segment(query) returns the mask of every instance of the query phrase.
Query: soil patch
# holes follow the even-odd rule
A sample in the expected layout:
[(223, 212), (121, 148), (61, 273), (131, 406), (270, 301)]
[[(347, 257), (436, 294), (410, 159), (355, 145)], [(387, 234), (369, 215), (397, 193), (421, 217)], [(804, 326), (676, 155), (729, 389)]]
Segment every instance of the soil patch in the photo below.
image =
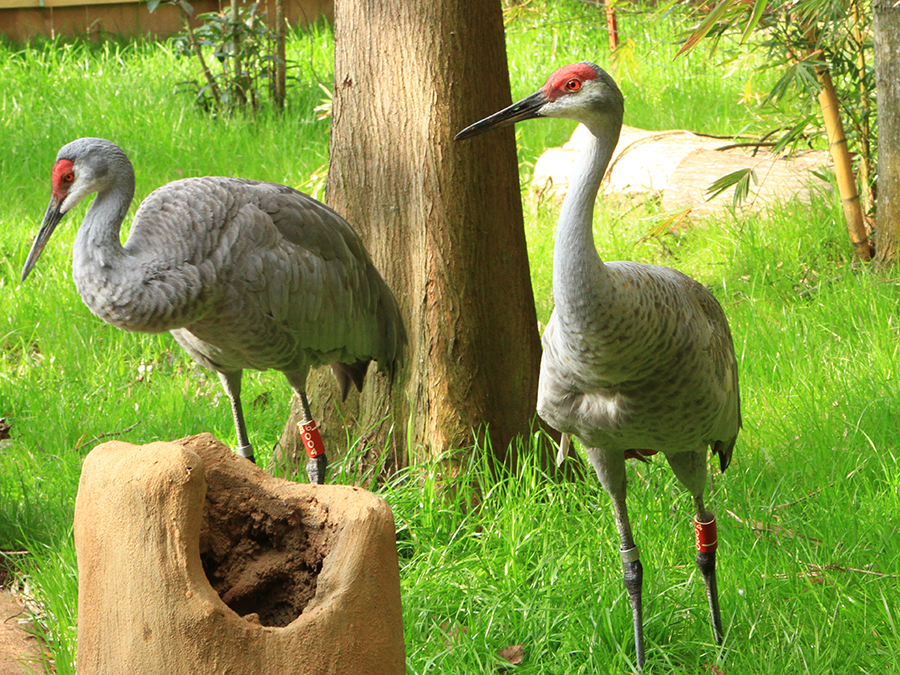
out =
[(201, 560), (210, 584), (228, 606), (246, 619), (267, 626), (285, 627), (299, 616), (316, 593), (317, 579), (330, 546), (330, 534), (336, 526), (328, 522), (328, 511), (313, 498), (306, 502), (282, 499), (264, 491), (241, 475), (229, 472), (213, 461), (208, 464), (206, 476), (208, 488), (200, 541)]
[(27, 621), (25, 607), (8, 589), (0, 588), (0, 675), (32, 675), (52, 672), (44, 668), (42, 661), (42, 650), (40, 641), (30, 632), (31, 624)]

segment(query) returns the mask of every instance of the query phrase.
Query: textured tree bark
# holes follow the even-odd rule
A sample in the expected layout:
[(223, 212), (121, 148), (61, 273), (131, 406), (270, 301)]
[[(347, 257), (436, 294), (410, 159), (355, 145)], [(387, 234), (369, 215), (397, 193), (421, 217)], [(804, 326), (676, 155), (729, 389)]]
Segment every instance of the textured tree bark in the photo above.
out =
[(876, 263), (885, 269), (896, 264), (900, 250), (900, 6), (893, 0), (875, 0), (873, 4), (874, 14), (874, 43), (878, 116), (878, 166), (876, 232)]
[[(229, 93), (234, 96), (234, 100), (229, 102), (230, 105), (238, 104), (243, 105), (246, 101), (246, 92), (244, 86), (244, 78), (242, 60), (242, 54), (241, 37), (239, 32), (235, 29), (232, 40), (232, 53), (233, 63), (232, 84), (229, 88)], [(230, 19), (233, 24), (239, 25), (240, 21), (239, 6), (238, 0), (231, 0), (230, 7), (231, 10)]]
[[(380, 453), (390, 428), (389, 463), (399, 464), (471, 445), (484, 428), (489, 429), (494, 459), (506, 462), (511, 439), (530, 430), (535, 410), (540, 345), (524, 233), (514, 134), (512, 128), (467, 143), (452, 140), (463, 127), (511, 103), (501, 6), (497, 0), (461, 3), (450, 0), (339, 0), (335, 10), (335, 86), (327, 201), (360, 232), (378, 268), (399, 299), (409, 335), (405, 366), (391, 386), (371, 368), (362, 397), (341, 405), (329, 376), (311, 376), (311, 400), (329, 451), (345, 447), (344, 423), (353, 424)], [(288, 454), (296, 444), (296, 432), (289, 421), (281, 443)]]

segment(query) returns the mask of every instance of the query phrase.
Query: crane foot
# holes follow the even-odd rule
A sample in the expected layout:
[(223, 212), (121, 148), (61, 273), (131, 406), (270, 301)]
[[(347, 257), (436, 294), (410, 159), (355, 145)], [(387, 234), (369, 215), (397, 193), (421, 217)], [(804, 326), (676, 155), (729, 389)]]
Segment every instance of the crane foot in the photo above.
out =
[(639, 550), (636, 545), (634, 548), (620, 552), (623, 560), (624, 585), (629, 594), (632, 609), (637, 667), (639, 673), (642, 670), (645, 662), (645, 653), (642, 614), (642, 590), (643, 572), (642, 565), (639, 559)]

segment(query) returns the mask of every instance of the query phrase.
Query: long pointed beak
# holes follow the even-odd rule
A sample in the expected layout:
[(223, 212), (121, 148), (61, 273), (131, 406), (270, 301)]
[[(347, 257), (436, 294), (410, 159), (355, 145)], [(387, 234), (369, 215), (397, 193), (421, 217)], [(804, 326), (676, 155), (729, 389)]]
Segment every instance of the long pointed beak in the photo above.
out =
[(55, 228), (65, 214), (60, 210), (61, 202), (54, 195), (50, 201), (40, 229), (36, 236), (22, 271), (21, 277), (21, 281), (24, 282), (36, 263)]
[(517, 122), (542, 116), (540, 111), (549, 100), (543, 92), (539, 90), (533, 94), (506, 108), (464, 129), (455, 136), (455, 140), (461, 140), (473, 137), (492, 129), (507, 126)]

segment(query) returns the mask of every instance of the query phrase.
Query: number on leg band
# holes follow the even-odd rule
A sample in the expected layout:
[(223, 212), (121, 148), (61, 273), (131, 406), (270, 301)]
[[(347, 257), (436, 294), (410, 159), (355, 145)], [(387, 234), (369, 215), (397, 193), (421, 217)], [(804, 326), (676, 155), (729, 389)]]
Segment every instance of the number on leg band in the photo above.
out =
[(714, 516), (709, 522), (703, 523), (699, 522), (695, 517), (694, 523), (696, 547), (699, 552), (712, 552), (716, 550), (717, 546), (717, 536), (716, 521)]
[(314, 420), (307, 422), (298, 422), (298, 430), (305, 449), (308, 456), (313, 459), (325, 454), (324, 444), (323, 444), (320, 433)]

